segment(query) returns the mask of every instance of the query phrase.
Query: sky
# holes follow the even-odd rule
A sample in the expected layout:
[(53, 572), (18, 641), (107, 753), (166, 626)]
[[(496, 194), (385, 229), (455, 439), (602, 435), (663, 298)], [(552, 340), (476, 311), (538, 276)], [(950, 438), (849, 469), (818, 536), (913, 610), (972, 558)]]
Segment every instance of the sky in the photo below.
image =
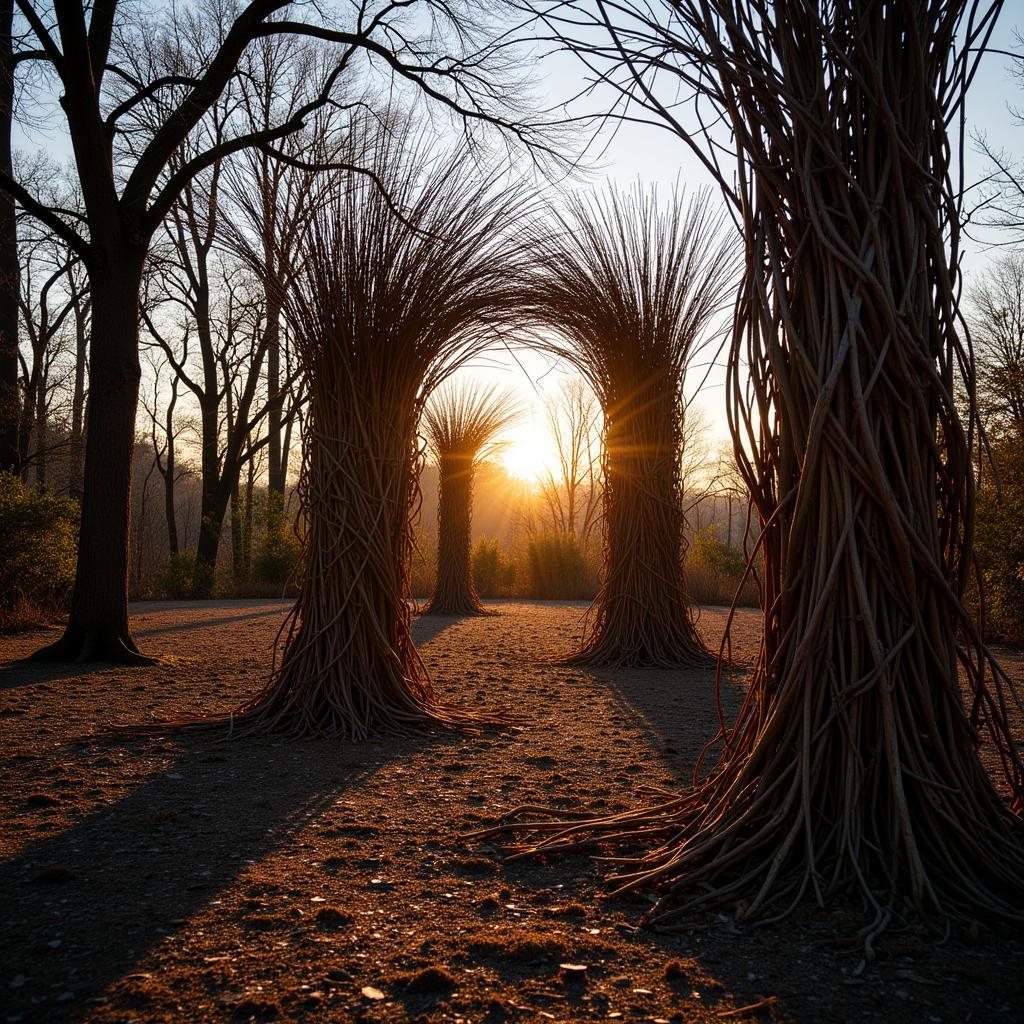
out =
[[(554, 396), (572, 369), (547, 357), (528, 352), (511, 355), (497, 352), (464, 368), (456, 378), (476, 379), (518, 390), (529, 410), (511, 431), (504, 461), (511, 472), (529, 478), (532, 466), (553, 460), (553, 444), (545, 429), (544, 402)], [(597, 186), (608, 179), (626, 187), (639, 180), (669, 189), (677, 180), (690, 189), (713, 185), (712, 179), (685, 143), (667, 131), (653, 126), (623, 123), (613, 135), (603, 140), (607, 146), (593, 181)], [(1010, 73), (1010, 60), (998, 53), (985, 54), (969, 95), (967, 114), (968, 131), (986, 135), (994, 145), (1024, 158), (1024, 126), (1017, 125), (1009, 108), (1015, 104), (1024, 109), (1024, 85)], [(692, 367), (690, 401), (700, 412), (709, 432), (708, 447), (713, 450), (728, 445), (728, 433), (724, 404), (724, 376), (720, 358), (709, 368), (706, 355)], [(574, 94), (581, 84), (581, 68), (567, 55), (550, 62), (538, 88), (554, 99)], [(990, 44), (992, 49), (1019, 52), (1014, 30), (1024, 31), (1024, 0), (1008, 0)], [(1001, 251), (990, 244), (999, 240), (990, 233), (984, 241), (964, 240), (963, 269), (968, 286)], [(985, 161), (970, 144), (965, 152), (965, 184), (981, 181), (987, 170)], [(704, 380), (698, 394), (693, 394), (693, 380)]]
[[(572, 369), (536, 352), (520, 351), (512, 354), (499, 348), (474, 360), (455, 377), (515, 390), (524, 408), (524, 414), (510, 430), (502, 458), (509, 470), (524, 478), (535, 477), (555, 461), (554, 445), (545, 423), (545, 403), (558, 393), (567, 378), (574, 375)], [(588, 179), (596, 188), (610, 180), (627, 187), (637, 182), (659, 185), (666, 193), (677, 181), (689, 190), (714, 185), (701, 164), (684, 143), (666, 130), (651, 125), (621, 124), (600, 139), (601, 158)], [(985, 55), (968, 100), (968, 123), (971, 131), (987, 135), (997, 147), (1024, 157), (1024, 128), (1016, 125), (1008, 106), (1017, 103), (1024, 108), (1024, 87), (1011, 76), (1007, 57), (993, 53)], [(707, 425), (709, 449), (724, 447), (728, 440), (724, 406), (723, 371), (719, 364), (708, 366), (707, 349), (690, 372), (689, 397)], [(571, 55), (561, 54), (538, 63), (529, 74), (540, 99), (553, 106), (580, 91), (584, 69)], [(996, 50), (1019, 50), (1014, 37), (1015, 28), (1024, 30), (1024, 0), (1008, 0), (990, 46)], [(49, 130), (32, 132), (14, 141), (30, 151), (44, 145), (55, 159), (66, 162), (70, 154), (57, 117)], [(978, 241), (965, 240), (964, 270), (968, 285), (998, 252)], [(977, 182), (986, 174), (986, 163), (969, 144), (966, 154), (966, 182)], [(696, 381), (704, 382), (698, 393), (693, 394)]]

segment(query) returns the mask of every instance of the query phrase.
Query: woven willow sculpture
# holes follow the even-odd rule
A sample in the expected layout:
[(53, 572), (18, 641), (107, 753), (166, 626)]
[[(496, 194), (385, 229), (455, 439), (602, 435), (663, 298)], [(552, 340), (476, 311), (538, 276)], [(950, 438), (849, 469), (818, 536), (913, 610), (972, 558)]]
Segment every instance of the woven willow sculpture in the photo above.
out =
[(463, 615), (485, 614), (474, 586), (471, 557), (473, 487), (476, 465), (494, 451), (496, 437), (518, 416), (518, 409), (511, 393), (473, 385), (445, 386), (430, 399), (424, 411), (422, 425), (428, 449), (436, 460), (439, 474), (437, 574), (434, 592), (423, 614)]
[(465, 153), (430, 163), (406, 133), (392, 132), (372, 152), (372, 175), (349, 175), (318, 212), (303, 246), (286, 309), (309, 398), (299, 490), (305, 526), (302, 589), (286, 628), (283, 655), (264, 691), (232, 716), (234, 730), (280, 730), (295, 734), (323, 733), (357, 739), (376, 733), (472, 723), (473, 716), (438, 702), (411, 638), (408, 570), (411, 544), (410, 514), (417, 499), (418, 426), (425, 396), (507, 324), (515, 306), (520, 250), (510, 229), (523, 205), (520, 191), (479, 172)]
[[(656, 807), (587, 823), (533, 822), (522, 848), (567, 849), (611, 840), (645, 850), (621, 869), (619, 885), (657, 884), (664, 896), (651, 915), (664, 926), (696, 903), (722, 901), (741, 918), (781, 916), (806, 897), (822, 903), (838, 893), (857, 893), (868, 911), (865, 948), (893, 916), (911, 908), (933, 920), (1024, 917), (1024, 845), (1020, 821), (1021, 763), (1006, 711), (1017, 697), (987, 653), (962, 598), (971, 573), (974, 365), (958, 311), (958, 215), (950, 126), (959, 118), (977, 57), (1000, 5), (953, 0), (901, 4), (874, 0), (681, 0), (676, 3), (603, 5), (595, 17), (609, 44), (577, 43), (591, 59), (613, 58), (621, 89), (679, 131), (719, 177), (742, 229), (746, 261), (729, 364), (729, 409), (736, 451), (762, 525), (764, 637), (746, 701), (716, 766), (689, 791)], [(725, 125), (733, 137), (690, 135), (666, 100), (690, 87), (706, 125)], [(718, 163), (731, 150), (738, 158), (730, 169)]]
[(535, 235), (534, 276), (527, 300), (540, 330), (546, 348), (577, 365), (600, 402), (603, 415), (603, 505), (605, 553), (601, 584), (581, 650), (570, 659), (577, 664), (662, 667), (707, 665), (708, 656), (694, 626), (682, 571), (685, 548), (681, 470), (684, 435), (684, 384), (687, 365), (715, 313), (720, 310), (737, 262), (723, 237), (721, 215), (714, 213), (706, 191), (689, 200), (675, 192), (663, 206), (656, 191), (638, 186), (625, 194), (614, 188), (594, 197), (571, 197), (551, 214), (555, 230), (545, 222)]

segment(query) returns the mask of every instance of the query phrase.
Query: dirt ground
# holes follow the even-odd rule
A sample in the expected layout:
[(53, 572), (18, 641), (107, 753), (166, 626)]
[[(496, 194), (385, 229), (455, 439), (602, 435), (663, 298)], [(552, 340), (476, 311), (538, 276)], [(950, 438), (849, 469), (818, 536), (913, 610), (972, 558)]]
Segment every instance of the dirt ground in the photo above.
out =
[[(711, 672), (582, 671), (548, 663), (570, 643), (585, 609), (573, 604), (500, 604), (493, 618), (418, 619), (415, 633), (440, 693), (453, 702), (484, 708), (510, 707), (528, 720), (523, 730), (477, 736), (441, 735), (363, 743), (202, 737), (111, 739), (109, 726), (229, 708), (262, 683), (285, 604), (239, 600), (216, 604), (147, 604), (133, 609), (139, 646), (168, 660), (153, 669), (6, 666), (0, 674), (0, 1021), (488, 1021), (775, 1021), (1024, 1022), (1024, 943), (985, 932), (971, 945), (909, 929), (886, 933), (879, 959), (865, 965), (849, 944), (861, 921), (853, 913), (807, 911), (771, 927), (740, 926), (723, 914), (695, 915), (682, 932), (659, 936), (635, 928), (647, 900), (608, 898), (599, 866), (582, 856), (503, 864), (498, 851), (462, 836), (523, 802), (608, 811), (641, 803), (641, 786), (679, 787), (717, 722)], [(26, 655), (47, 637), (39, 633), (0, 640), (3, 661)], [(757, 616), (743, 612), (741, 653), (752, 654), (758, 637)], [(700, 627), (717, 641), (725, 613), (705, 609)], [(724, 696), (735, 709), (738, 686)]]

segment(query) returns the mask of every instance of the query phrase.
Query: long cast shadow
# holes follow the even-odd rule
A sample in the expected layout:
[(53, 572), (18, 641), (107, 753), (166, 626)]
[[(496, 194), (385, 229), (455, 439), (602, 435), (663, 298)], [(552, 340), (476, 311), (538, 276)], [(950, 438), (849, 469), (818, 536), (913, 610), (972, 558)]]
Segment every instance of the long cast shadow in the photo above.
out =
[(442, 615), (427, 615), (417, 614), (413, 620), (412, 627), (412, 634), (413, 640), (417, 647), (421, 647), (432, 641), (445, 631), (456, 626), (461, 622), (472, 617), (457, 615), (450, 616)]
[[(698, 756), (705, 743), (713, 738), (720, 729), (719, 703), (716, 697), (715, 668), (705, 669), (606, 669), (578, 668), (574, 670), (599, 682), (607, 689), (618, 706), (641, 725), (652, 748), (665, 750), (674, 761), (677, 755), (689, 764)], [(721, 711), (727, 726), (734, 722), (743, 700), (743, 673), (735, 672), (732, 679), (723, 671), (720, 690)]]
[[(0, 668), (0, 691), (12, 690), (25, 686), (78, 677), (88, 674), (91, 669), (98, 670), (112, 667), (103, 665), (87, 666), (76, 664), (64, 664), (34, 663), (22, 660), (13, 660)], [(37, 646), (44, 646), (45, 641)]]
[[(156, 771), (117, 803), (97, 808), (81, 822), (30, 845), (0, 865), (0, 960), (6, 968), (0, 998), (7, 1016), (27, 1021), (75, 1020), (111, 983), (124, 976), (153, 947), (188, 929), (187, 918), (205, 907), (248, 868), (286, 844), (328, 810), (346, 788), (361, 784), (381, 765), (381, 748), (329, 740), (283, 743), (268, 737), (226, 742), (218, 734), (180, 739), (175, 762)], [(390, 740), (385, 756), (407, 755), (430, 738)], [(109, 745), (108, 752), (115, 756), (127, 746), (136, 759), (153, 756), (148, 741)]]
[[(283, 616), (292, 605), (282, 603), (280, 606), (247, 613), (219, 617), (211, 615), (188, 622), (175, 622), (165, 626), (152, 627), (133, 630), (135, 637), (149, 637), (161, 634), (207, 628), (215, 628), (232, 623), (271, 616)], [(158, 610), (147, 614), (159, 614)]]

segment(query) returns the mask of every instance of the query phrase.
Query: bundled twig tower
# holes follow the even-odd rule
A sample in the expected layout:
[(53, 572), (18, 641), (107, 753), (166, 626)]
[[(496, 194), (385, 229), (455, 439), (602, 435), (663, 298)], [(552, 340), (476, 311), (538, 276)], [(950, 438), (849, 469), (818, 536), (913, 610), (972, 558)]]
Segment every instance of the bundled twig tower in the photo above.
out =
[(625, 194), (613, 188), (597, 198), (570, 197), (553, 215), (556, 230), (540, 229), (535, 240), (536, 275), (528, 297), (540, 330), (554, 330), (556, 339), (543, 344), (579, 367), (601, 404), (604, 424), (603, 491), (605, 554), (601, 583), (581, 650), (570, 660), (587, 665), (668, 667), (707, 664), (708, 656), (694, 626), (682, 570), (685, 543), (681, 471), (684, 436), (684, 379), (689, 359), (724, 298), (735, 265), (706, 192), (688, 200), (676, 193), (663, 208), (656, 193), (637, 187)]
[(471, 557), (471, 535), (474, 474), (477, 464), (494, 451), (496, 437), (519, 415), (511, 393), (497, 393), (495, 387), (464, 386), (445, 386), (430, 399), (424, 411), (422, 426), (428, 449), (436, 460), (439, 473), (437, 575), (434, 592), (423, 614), (460, 615), (485, 614), (474, 586)]
[(370, 174), (349, 174), (321, 205), (300, 253), (295, 282), (285, 304), (309, 396), (299, 491), (305, 525), (303, 573), (299, 598), (288, 622), (283, 654), (266, 688), (232, 717), (234, 729), (321, 733), (356, 739), (383, 731), (417, 729), (433, 723), (454, 726), (472, 721), (472, 715), (439, 704), (412, 640), (408, 569), (411, 546), (410, 514), (417, 498), (418, 426), (424, 398), (464, 360), (486, 345), (509, 319), (519, 258), (509, 230), (522, 201), (517, 188), (500, 185), (500, 175), (482, 176), (465, 154), (429, 164), (407, 133), (392, 130), (370, 154)]
[[(610, 31), (629, 57), (623, 88), (639, 88), (651, 105), (666, 67), (698, 91), (734, 133), (739, 159), (736, 175), (720, 171), (745, 236), (746, 264), (730, 361), (730, 410), (736, 450), (762, 523), (764, 639), (745, 706), (716, 767), (695, 789), (662, 805), (599, 821), (534, 823), (542, 846), (561, 849), (612, 838), (649, 847), (619, 878), (623, 886), (656, 883), (667, 892), (652, 916), (665, 923), (696, 901), (722, 900), (741, 917), (782, 915), (806, 896), (821, 903), (836, 893), (858, 893), (869, 913), (865, 944), (895, 915), (912, 908), (930, 919), (1024, 919), (1024, 838), (1011, 802), (1021, 794), (1021, 762), (1005, 709), (1014, 693), (987, 654), (962, 598), (971, 571), (974, 366), (958, 312), (958, 212), (949, 134), (999, 4), (862, 0), (681, 0), (652, 17), (646, 5)], [(978, 754), (982, 737), (989, 766), (1008, 783), (1000, 796)], [(966, 423), (957, 412), (961, 395), (971, 411)]]

